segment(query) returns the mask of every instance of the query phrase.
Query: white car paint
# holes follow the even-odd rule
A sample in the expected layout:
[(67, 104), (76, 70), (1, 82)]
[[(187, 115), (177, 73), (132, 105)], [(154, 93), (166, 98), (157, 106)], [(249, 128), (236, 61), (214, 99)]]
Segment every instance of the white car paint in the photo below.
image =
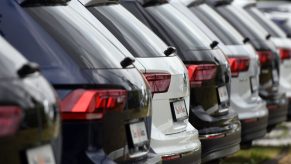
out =
[[(232, 78), (231, 89), (231, 106), (238, 114), (240, 120), (244, 119), (248, 119), (265, 117), (268, 115), (268, 111), (266, 107), (266, 103), (261, 99), (258, 92), (258, 88), (254, 91), (251, 90), (251, 84), (250, 79), (255, 78), (254, 82), (256, 86), (259, 86), (259, 76), (260, 70), (258, 58), (254, 49), (250, 44), (230, 45), (224, 45), (216, 35), (188, 9), (184, 7), (186, 6), (195, 1), (196, 0), (169, 0), (172, 4), (192, 20), (193, 20), (206, 35), (213, 40), (219, 41), (219, 47), (223, 52), (227, 56), (242, 56), (250, 58), (250, 63), (248, 71), (240, 73), (238, 77)], [(237, 38), (243, 42), (244, 38), (230, 24), (222, 17), (206, 4), (201, 5), (201, 7), (206, 8), (213, 15), (215, 15), (219, 22), (223, 23), (224, 26), (227, 26), (231, 33)]]
[[(134, 58), (137, 60), (134, 64), (142, 73), (155, 72), (171, 74), (171, 82), (168, 91), (164, 93), (156, 93), (153, 95), (152, 110), (151, 146), (155, 153), (162, 156), (185, 153), (192, 151), (196, 151), (201, 149), (201, 144), (198, 138), (198, 131), (191, 125), (187, 119), (178, 122), (174, 122), (171, 110), (171, 102), (182, 99), (185, 100), (187, 111), (189, 114), (190, 100), (190, 90), (187, 70), (183, 63), (178, 56), (168, 56), (170, 57), (154, 58)], [(121, 5), (114, 5), (114, 7), (121, 11), (124, 19), (130, 19), (132, 23), (131, 26), (133, 31), (139, 32), (143, 32), (144, 36), (144, 41), (153, 44), (153, 46), (158, 46), (165, 51), (168, 47), (164, 42)], [(97, 29), (101, 31), (104, 35), (107, 38), (125, 54), (132, 57), (130, 53), (114, 35), (86, 9), (82, 10), (78, 8), (78, 11), (82, 13), (87, 20)], [(163, 54), (163, 51), (159, 52)], [(72, 2), (78, 1), (76, 0)]]
[[(287, 97), (291, 97), (291, 73), (290, 75), (291, 67), (291, 59), (287, 59), (289, 60), (284, 60), (284, 61), (280, 63), (280, 80), (279, 78), (280, 86), (280, 91), (285, 92), (287, 96)], [(278, 51), (278, 54), (280, 54), (278, 50), (282, 48), (291, 50), (291, 39), (287, 38), (287, 37), (283, 30), (282, 30), (274, 23), (270, 21), (270, 26), (283, 36), (286, 36), (284, 37), (271, 37), (271, 40), (274, 44)], [(243, 8), (244, 7), (247, 5), (256, 3), (255, 1), (251, 0), (236, 0), (232, 3), (235, 5)]]

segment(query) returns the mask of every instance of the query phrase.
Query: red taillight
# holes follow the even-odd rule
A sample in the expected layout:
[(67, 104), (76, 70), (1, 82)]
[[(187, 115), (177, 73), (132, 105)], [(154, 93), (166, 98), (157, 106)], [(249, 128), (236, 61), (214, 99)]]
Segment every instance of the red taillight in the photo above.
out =
[(252, 123), (257, 121), (257, 119), (255, 118), (252, 118), (250, 119), (241, 120), (245, 123)]
[(164, 161), (168, 161), (175, 160), (181, 158), (181, 155), (179, 154), (175, 155), (163, 156), (162, 157), (163, 162)]
[(104, 115), (107, 111), (115, 111), (119, 112), (123, 111), (127, 100), (127, 91), (123, 90), (114, 89), (110, 90), (111, 89), (105, 90), (86, 90), (80, 89), (72, 92), (62, 101), (61, 105), (62, 119), (65, 120), (87, 120), (102, 119)]
[(285, 59), (286, 60), (291, 59), (291, 50), (289, 49), (279, 49), (280, 57), (282, 63)]
[(210, 134), (208, 135), (202, 135), (198, 137), (202, 140), (207, 139), (216, 139), (225, 137), (225, 134)]
[(257, 55), (259, 56), (260, 64), (262, 65), (272, 61), (273, 59), (273, 53), (270, 51), (257, 51)]
[(167, 92), (170, 85), (171, 80), (171, 76), (170, 74), (162, 73), (146, 73), (144, 75), (148, 82), (150, 86), (152, 93), (160, 93)]
[(0, 137), (2, 137), (12, 135), (16, 132), (18, 128), (22, 118), (22, 111), (19, 107), (15, 106), (1, 106), (0, 109)]
[(244, 72), (248, 70), (249, 68), (250, 59), (247, 57), (229, 57), (228, 59), (231, 69), (231, 71), (232, 77), (236, 77), (238, 76), (240, 72)]
[(214, 64), (203, 64), (199, 65), (187, 65), (188, 73), (191, 86), (192, 87), (202, 86), (201, 85), (204, 80), (205, 81), (210, 80), (214, 78), (216, 74), (216, 65)]

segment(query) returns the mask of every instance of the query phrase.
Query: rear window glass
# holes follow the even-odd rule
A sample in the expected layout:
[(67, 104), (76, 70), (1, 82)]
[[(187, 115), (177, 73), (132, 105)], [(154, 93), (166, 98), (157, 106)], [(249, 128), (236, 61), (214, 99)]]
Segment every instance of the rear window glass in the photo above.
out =
[(274, 23), (261, 13), (257, 8), (253, 7), (250, 8), (246, 10), (253, 16), (254, 16), (254, 17), (258, 22), (259, 23), (273, 36), (276, 37), (284, 37), (282, 38), (286, 37), (285, 33)]
[(89, 8), (92, 13), (115, 35), (128, 49), (135, 57), (156, 57), (165, 56), (163, 52), (167, 49), (167, 45), (155, 34), (142, 23), (123, 7), (120, 5), (111, 5), (109, 6), (105, 6), (95, 7)]
[(228, 6), (218, 7), (217, 9), (219, 12), (221, 14), (231, 22), (240, 32), (242, 34), (252, 40), (265, 40), (265, 39), (268, 34), (268, 32), (264, 29), (247, 13), (242, 9), (241, 8), (229, 5)]
[(161, 24), (161, 26), (167, 30), (169, 34), (172, 38), (174, 37), (182, 43), (181, 45), (184, 46), (184, 49), (192, 50), (197, 49), (209, 49), (212, 42), (195, 24), (172, 6), (168, 4), (163, 5), (148, 7), (146, 9), (152, 16), (156, 18), (157, 22)]
[[(43, 28), (53, 36), (54, 38), (64, 49), (72, 58), (84, 68), (121, 68), (120, 63), (124, 58), (126, 56), (106, 38), (91, 24), (82, 17), (84, 16), (75, 11), (76, 9), (69, 5), (67, 6), (56, 6), (34, 7), (28, 7), (26, 8), (28, 12), (37, 22), (41, 24)], [(74, 2), (72, 0), (69, 4)], [(103, 25), (100, 23), (101, 27)]]
[(197, 7), (191, 7), (191, 9), (195, 14), (195, 15), (199, 17), (201, 21), (203, 21), (216, 35), (225, 45), (232, 45), (243, 44), (243, 40), (244, 38), (223, 18), (207, 5), (201, 5)]

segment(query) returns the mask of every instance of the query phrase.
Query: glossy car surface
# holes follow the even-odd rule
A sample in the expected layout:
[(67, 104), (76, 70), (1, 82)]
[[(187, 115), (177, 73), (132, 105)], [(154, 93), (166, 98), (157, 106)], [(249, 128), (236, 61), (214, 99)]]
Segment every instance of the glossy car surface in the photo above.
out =
[[(208, 37), (185, 16), (168, 3), (150, 2), (143, 2), (122, 0), (121, 3), (139, 19), (154, 30), (168, 45), (174, 45), (177, 49), (177, 54), (188, 68), (188, 72), (190, 79), (191, 88), (189, 120), (194, 127), (198, 129), (202, 145), (202, 162), (210, 161), (219, 158), (237, 151), (239, 149), (240, 135), (240, 124), (238, 120), (237, 115), (233, 110), (229, 109), (229, 95), (222, 97), (218, 97), (218, 88), (222, 87), (225, 92), (229, 92), (230, 86), (230, 70), (225, 57), (218, 48), (211, 49), (210, 46), (212, 42)], [(210, 69), (215, 67), (215, 71), (207, 80), (201, 79), (202, 81), (196, 81), (196, 77), (192, 74), (193, 69), (200, 66), (206, 69)], [(230, 134), (226, 138), (225, 134)], [(145, 8), (141, 8), (142, 4)], [(221, 102), (219, 98), (223, 98)]]
[[(135, 66), (146, 76), (152, 88), (153, 96), (152, 130), (151, 133), (151, 147), (155, 153), (161, 155), (163, 159), (182, 154), (193, 154), (191, 159), (193, 160), (200, 161), (200, 143), (197, 130), (192, 127), (188, 120), (189, 106), (189, 82), (187, 74), (187, 70), (181, 60), (174, 53), (174, 52), (167, 57), (164, 53), (168, 48), (164, 42), (122, 6), (118, 4), (109, 4), (105, 5), (100, 2), (100, 4), (95, 1), (95, 6), (89, 5), (88, 10), (106, 26), (121, 42), (125, 46), (130, 50), (140, 64)], [(154, 74), (157, 78), (168, 77), (168, 78), (164, 80), (162, 85), (152, 79)], [(182, 161), (185, 162), (183, 158), (176, 160), (176, 162)], [(182, 109), (181, 113), (178, 114), (178, 109)], [(179, 107), (174, 108), (178, 103)], [(82, 1), (85, 6), (87, 4)], [(168, 79), (168, 82), (164, 81)]]
[[(200, 3), (194, 0), (192, 1), (187, 0), (183, 1), (179, 0), (172, 0), (171, 3), (182, 12), (188, 15), (200, 28), (206, 34), (211, 38), (220, 42), (218, 46), (221, 48), (224, 53), (228, 56), (232, 71), (232, 80), (230, 101), (231, 103), (230, 107), (237, 111), (242, 124), (242, 144), (251, 143), (252, 140), (264, 136), (266, 132), (268, 113), (265, 102), (258, 96), (259, 71), (260, 73), (258, 58), (254, 49), (248, 44), (243, 44), (244, 38), (223, 18), (219, 14), (206, 4), (202, 2)], [(186, 12), (187, 10), (186, 6), (189, 8), (191, 13)], [(238, 65), (245, 67), (243, 68), (238, 68)], [(184, 7), (181, 6), (182, 3)]]
[(226, 4), (220, 5), (213, 3), (215, 1), (206, 1), (213, 6), (216, 11), (220, 14), (227, 20), (245, 37), (247, 37), (252, 45), (256, 50), (260, 60), (261, 65), (260, 82), (259, 94), (267, 103), (267, 107), (269, 111), (268, 126), (269, 130), (276, 125), (286, 120), (287, 110), (287, 106), (288, 104), (285, 93), (279, 92), (279, 58), (276, 51), (275, 47), (270, 39), (270, 35), (266, 32), (264, 28), (259, 25), (248, 13), (241, 8), (237, 7), (233, 5)]
[[(131, 54), (125, 54), (116, 47), (112, 45), (98, 29), (97, 26), (90, 24), (85, 18), (86, 13), (92, 15), (78, 1), (71, 1), (65, 4), (54, 1), (43, 3), (39, 3), (35, 1), (27, 1), (21, 6), (14, 1), (6, 0), (8, 1), (1, 1), (1, 12), (6, 16), (2, 17), (2, 23), (0, 27), (5, 37), (11, 43), (29, 59), (40, 64), (42, 71), (54, 86), (62, 100), (63, 132), (63, 154), (62, 163), (89, 163), (112, 162), (112, 160), (123, 161), (128, 161), (146, 157), (149, 147), (150, 117), (146, 123), (146, 130), (144, 126), (145, 119), (149, 117), (151, 112), (151, 95), (149, 87), (139, 71), (129, 64), (124, 69), (120, 63), (127, 57), (131, 57)], [(139, 129), (141, 133), (142, 138), (134, 138), (133, 132)], [(80, 105), (88, 102), (88, 108), (85, 106)], [(96, 103), (96, 106), (89, 105), (91, 103)], [(12, 29), (17, 26), (17, 30)]]
[[(264, 27), (269, 34), (271, 34), (272, 38), (271, 39), (275, 46), (276, 46), (280, 60), (280, 80), (279, 78), (280, 86), (280, 90), (281, 92), (285, 92), (290, 104), (291, 102), (291, 77), (290, 73), (291, 67), (291, 39), (287, 38), (285, 32), (280, 29), (277, 25), (270, 20), (260, 11), (256, 8), (255, 3), (249, 3), (243, 6), (242, 7), (251, 15), (252, 15), (255, 20), (257, 20), (260, 25)], [(291, 118), (291, 106), (289, 106), (288, 109), (288, 117), (290, 116)]]
[(39, 72), (36, 65), (28, 62), (25, 58), (1, 37), (0, 38), (0, 42), (1, 46), (0, 51), (0, 123), (0, 159), (1, 163), (11, 163), (15, 164), (30, 163), (38, 163), (44, 160), (48, 163), (54, 163), (59, 164), (61, 157), (60, 115), (59, 114), (60, 105), (57, 100), (56, 95), (52, 88), (49, 84)]

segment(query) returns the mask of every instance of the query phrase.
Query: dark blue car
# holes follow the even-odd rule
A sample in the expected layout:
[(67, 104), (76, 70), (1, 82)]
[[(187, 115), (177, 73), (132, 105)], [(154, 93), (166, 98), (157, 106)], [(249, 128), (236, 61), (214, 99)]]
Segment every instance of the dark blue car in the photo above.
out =
[(32, 61), (38, 63), (43, 74), (49, 80), (56, 90), (61, 100), (63, 148), (62, 164), (87, 163), (110, 163), (114, 161), (121, 162), (144, 160), (149, 150), (150, 121), (145, 120), (150, 117), (151, 104), (151, 94), (150, 89), (145, 80), (138, 70), (131, 65), (135, 61), (130, 58), (130, 54), (126, 54), (108, 40), (98, 28), (87, 22), (83, 17), (82, 13), (77, 10), (78, 6), (84, 7), (75, 1), (53, 0), (0, 0), (0, 28), (1, 34), (27, 58)]

